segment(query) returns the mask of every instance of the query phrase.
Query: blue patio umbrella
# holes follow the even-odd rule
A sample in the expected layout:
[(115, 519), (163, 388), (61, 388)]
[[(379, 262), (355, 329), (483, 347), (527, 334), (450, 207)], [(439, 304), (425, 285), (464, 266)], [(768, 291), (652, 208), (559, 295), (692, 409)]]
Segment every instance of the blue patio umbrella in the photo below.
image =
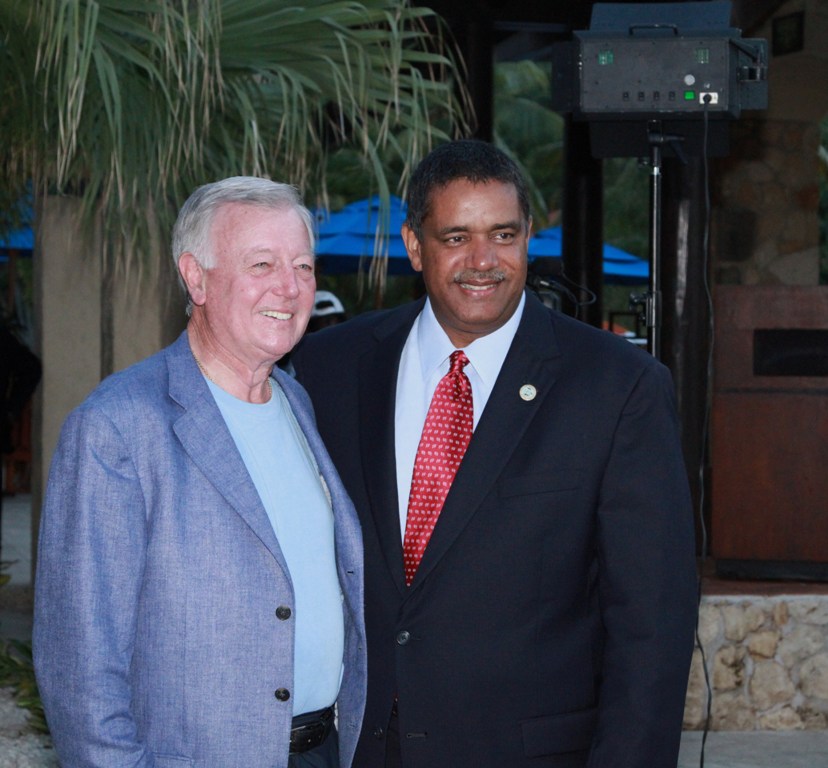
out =
[[(375, 236), (379, 219), (380, 203), (379, 197), (375, 196), (349, 204), (339, 211), (331, 214), (317, 213), (318, 236), (317, 257), (322, 272), (326, 274), (345, 274), (367, 269), (374, 252)], [(639, 284), (647, 282), (649, 271), (648, 262), (611, 245), (605, 243), (603, 253), (605, 282), (613, 284)], [(414, 275), (399, 231), (406, 217), (406, 203), (393, 195), (390, 199), (390, 214), (387, 243), (388, 253), (388, 273), (392, 275)], [(529, 261), (542, 257), (561, 259), (562, 249), (561, 227), (554, 227), (537, 232), (529, 242)]]
[[(375, 238), (380, 217), (380, 200), (378, 195), (349, 204), (339, 211), (331, 214), (317, 213), (318, 240), (317, 245), (317, 260), (324, 274), (343, 274), (356, 272), (360, 269), (366, 272), (375, 251)], [(388, 275), (414, 275), (399, 231), (406, 217), (406, 204), (399, 198), (391, 195), (387, 242), (388, 266)]]
[[(605, 243), (603, 247), (603, 267), (604, 281), (609, 284), (642, 284), (647, 283), (649, 275), (649, 262), (609, 244)], [(537, 231), (531, 239), (528, 250), (530, 263), (541, 257), (561, 259), (562, 253), (562, 231), (560, 226)]]
[(0, 264), (8, 261), (10, 250), (21, 251), (23, 256), (31, 256), (34, 246), (34, 235), (30, 227), (23, 227), (12, 231), (4, 237), (0, 237)]
[(30, 227), (24, 227), (12, 231), (5, 237), (0, 237), (0, 250), (7, 250), (11, 249), (32, 251), (34, 247), (34, 235)]
[(9, 251), (15, 251), (24, 257), (31, 257), (34, 247), (34, 234), (30, 225), (33, 220), (33, 213), (30, 201), (26, 197), (16, 203), (17, 213), (21, 222), (21, 226), (0, 236), (0, 263), (7, 262), (9, 258)]

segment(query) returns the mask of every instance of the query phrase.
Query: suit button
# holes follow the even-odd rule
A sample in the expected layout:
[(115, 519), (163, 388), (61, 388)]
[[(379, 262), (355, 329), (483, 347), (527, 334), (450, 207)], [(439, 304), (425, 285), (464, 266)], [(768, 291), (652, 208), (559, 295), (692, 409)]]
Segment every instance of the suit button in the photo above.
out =
[(373, 734), (373, 735), (377, 740), (381, 740), (384, 736), (384, 731), (382, 727), (379, 726), (374, 729)]
[(408, 643), (410, 639), (410, 633), (407, 631), (402, 631), (397, 634), (396, 640), (399, 645), (404, 645)]
[(290, 693), (287, 689), (283, 688), (278, 688), (274, 694), (276, 699), (283, 702), (287, 701), (290, 697)]
[(275, 612), (276, 617), (281, 620), (288, 620), (291, 616), (291, 609), (286, 606), (279, 606)]

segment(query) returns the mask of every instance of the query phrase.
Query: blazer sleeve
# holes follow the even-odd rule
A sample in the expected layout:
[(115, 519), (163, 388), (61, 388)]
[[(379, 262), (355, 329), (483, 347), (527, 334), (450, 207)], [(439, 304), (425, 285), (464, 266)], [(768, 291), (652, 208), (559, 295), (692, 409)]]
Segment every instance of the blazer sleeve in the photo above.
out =
[(697, 584), (692, 507), (679, 437), (672, 381), (668, 370), (659, 363), (645, 366), (618, 419), (611, 450), (601, 486), (598, 513), (598, 596), (604, 631), (598, 725), (588, 764), (590, 768), (672, 768), (676, 765), (697, 610)]
[(62, 764), (79, 768), (85, 766), (151, 766), (154, 760), (141, 743), (131, 711), (130, 672), (147, 541), (146, 509), (127, 441), (108, 417), (93, 407), (83, 406), (71, 414), (63, 428), (50, 473), (39, 537), (33, 640), (36, 675), (53, 741)]

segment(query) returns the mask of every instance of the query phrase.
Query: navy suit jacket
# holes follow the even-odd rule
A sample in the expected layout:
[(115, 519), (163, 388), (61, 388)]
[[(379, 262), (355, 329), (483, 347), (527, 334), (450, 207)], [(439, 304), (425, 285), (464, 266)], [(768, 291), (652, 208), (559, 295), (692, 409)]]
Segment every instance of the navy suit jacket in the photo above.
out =
[[(369, 661), (368, 701), (355, 763), (362, 768), (383, 768), (388, 710), (397, 695), (404, 768), (514, 768), (539, 765), (599, 768), (675, 768), (696, 616), (696, 578), (691, 504), (678, 434), (672, 382), (668, 370), (647, 353), (610, 334), (552, 311), (528, 294), (521, 323), (451, 489), (411, 588), (405, 586), (396, 488), (394, 421), (397, 369), (403, 345), (423, 302), (360, 317), (333, 329), (308, 336), (292, 357), (300, 380), (313, 398), (320, 431), (361, 518), (366, 557), (366, 619)], [(527, 401), (518, 394), (525, 383), (535, 386), (537, 397)]]

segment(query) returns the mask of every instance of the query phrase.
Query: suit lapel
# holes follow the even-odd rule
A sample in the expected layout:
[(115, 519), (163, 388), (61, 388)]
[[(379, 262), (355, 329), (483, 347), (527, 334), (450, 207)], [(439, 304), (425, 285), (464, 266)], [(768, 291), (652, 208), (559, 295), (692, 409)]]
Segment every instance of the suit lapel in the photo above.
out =
[(395, 448), (395, 404), (397, 376), (401, 354), (413, 322), (421, 310), (424, 302), (420, 301), (392, 315), (374, 330), (378, 345), (361, 359), (359, 381), (359, 411), (363, 426), (360, 430), (360, 448), (363, 459), (364, 482), (368, 493), (373, 520), (389, 571), (401, 594), (406, 594), (403, 568), (402, 539), (399, 520)]
[[(486, 497), (493, 492), (493, 487), (533, 419), (551, 393), (561, 362), (550, 313), (533, 297), (527, 296), (523, 317), (481, 418), (456, 476), (411, 587), (412, 592), (429, 574), (454, 543)], [(536, 395), (531, 399), (524, 399), (520, 393), (523, 385), (533, 385)]]
[(183, 414), (172, 426), (188, 456), (231, 507), (245, 522), (275, 558), (289, 580), (288, 568), (269, 519), (233, 439), (209, 390), (193, 358), (185, 332), (171, 349), (168, 359), (171, 397), (183, 407)]

